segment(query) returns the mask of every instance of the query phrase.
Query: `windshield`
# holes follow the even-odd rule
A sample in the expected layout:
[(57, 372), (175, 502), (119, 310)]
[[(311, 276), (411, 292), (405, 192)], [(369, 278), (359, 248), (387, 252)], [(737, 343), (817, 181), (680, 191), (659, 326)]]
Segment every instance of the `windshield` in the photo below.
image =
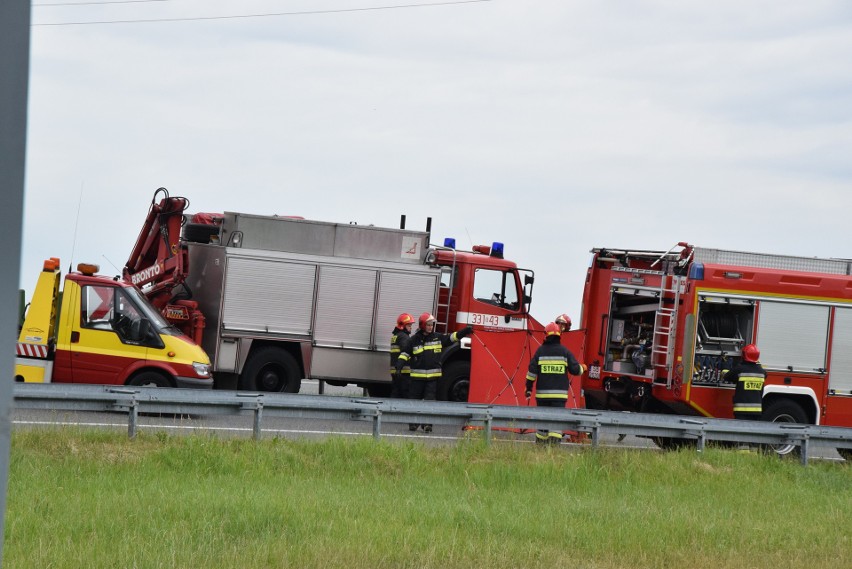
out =
[(178, 330), (170, 326), (163, 316), (158, 313), (138, 290), (110, 285), (93, 284), (82, 286), (80, 321), (81, 327), (96, 330), (115, 333), (123, 343), (133, 345), (144, 345), (161, 347), (160, 334), (181, 335)]

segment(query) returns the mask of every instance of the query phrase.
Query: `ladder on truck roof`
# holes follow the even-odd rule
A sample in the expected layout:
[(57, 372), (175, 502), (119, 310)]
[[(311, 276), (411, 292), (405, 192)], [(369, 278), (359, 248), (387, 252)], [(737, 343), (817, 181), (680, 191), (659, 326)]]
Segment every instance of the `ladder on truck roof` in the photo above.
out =
[[(665, 371), (667, 387), (671, 387), (672, 377), (671, 371), (673, 366), (675, 342), (677, 331), (677, 325), (678, 309), (682, 287), (685, 277), (668, 274), (662, 275), (659, 297), (659, 303), (655, 316), (651, 354), (651, 362), (653, 370)], [(671, 301), (671, 306), (666, 305)]]
[[(452, 251), (453, 255), (453, 261), (451, 265), (440, 265), (440, 284), (437, 302), (437, 309), (435, 331), (442, 333), (449, 333), (450, 329), (449, 325), (450, 305), (452, 301), (452, 294), (454, 286), (456, 263), (456, 250), (445, 247), (432, 246), (433, 249), (438, 249)], [(444, 292), (446, 293), (446, 302), (441, 302), (441, 297)], [(445, 275), (447, 275), (446, 286), (443, 285)]]

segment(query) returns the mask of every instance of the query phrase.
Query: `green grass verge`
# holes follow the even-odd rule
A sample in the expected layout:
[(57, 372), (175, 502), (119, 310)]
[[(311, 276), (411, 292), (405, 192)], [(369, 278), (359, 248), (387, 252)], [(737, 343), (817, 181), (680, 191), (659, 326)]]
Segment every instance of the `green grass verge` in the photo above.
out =
[(278, 439), (259, 442), (152, 434), (130, 440), (121, 434), (92, 431), (54, 430), (13, 433), (4, 556), (8, 568), (211, 568), (215, 567), (468, 568), (756, 568), (852, 567), (852, 470), (847, 463), (813, 462), (809, 467), (771, 457), (711, 449), (700, 455), (692, 451), (661, 453), (559, 448), (547, 449), (512, 442), (488, 447), (474, 440), (450, 447), (426, 447), (413, 443), (377, 443), (370, 439), (331, 438), (319, 443)]

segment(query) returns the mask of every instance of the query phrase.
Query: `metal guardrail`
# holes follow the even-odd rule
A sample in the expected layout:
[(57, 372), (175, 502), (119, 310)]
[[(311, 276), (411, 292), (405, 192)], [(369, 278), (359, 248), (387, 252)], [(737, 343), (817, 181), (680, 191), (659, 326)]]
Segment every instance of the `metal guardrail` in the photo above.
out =
[(187, 389), (15, 383), (13, 391), (15, 409), (111, 412), (128, 413), (128, 436), (136, 437), (139, 413), (156, 413), (198, 415), (254, 415), (253, 437), (261, 438), (263, 418), (268, 416), (289, 418), (371, 422), (374, 439), (380, 439), (384, 423), (424, 423), (479, 427), (483, 429), (486, 443), (490, 443), (493, 429), (576, 431), (590, 434), (592, 448), (599, 445), (601, 435), (606, 433), (694, 441), (698, 451), (702, 452), (708, 441), (799, 446), (802, 465), (807, 465), (811, 442), (852, 450), (852, 428), (786, 423), (779, 423), (579, 409), (563, 409), (408, 400), (292, 394), (224, 391), (204, 391)]

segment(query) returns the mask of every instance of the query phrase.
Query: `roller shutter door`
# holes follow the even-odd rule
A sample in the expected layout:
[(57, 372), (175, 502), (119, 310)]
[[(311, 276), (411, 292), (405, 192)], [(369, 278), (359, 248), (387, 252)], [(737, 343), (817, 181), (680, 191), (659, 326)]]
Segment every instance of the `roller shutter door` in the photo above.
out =
[(416, 319), (424, 312), (434, 313), (436, 309), (435, 304), (436, 293), (439, 274), (405, 273), (382, 271), (381, 276), (377, 314), (376, 338), (375, 343), (380, 351), (389, 351), (390, 334), (395, 325), (398, 315), (404, 312), (411, 313), (415, 320), (412, 332), (417, 329)]
[(833, 389), (837, 393), (852, 394), (852, 308), (835, 308), (835, 316), (830, 373), (829, 389)]
[(314, 340), (317, 346), (370, 349), (371, 345), (372, 320), (374, 309), (377, 274), (377, 270), (334, 266), (320, 266), (320, 272)]
[(223, 302), (222, 323), (224, 329), (234, 331), (256, 331), (276, 334), (303, 335), (310, 333), (316, 265), (242, 258), (230, 258), (227, 263)]
[(829, 306), (762, 301), (759, 306), (757, 345), (761, 353), (760, 361), (764, 367), (772, 369), (791, 369), (798, 372), (812, 372), (826, 367), (826, 353), (829, 315)]

